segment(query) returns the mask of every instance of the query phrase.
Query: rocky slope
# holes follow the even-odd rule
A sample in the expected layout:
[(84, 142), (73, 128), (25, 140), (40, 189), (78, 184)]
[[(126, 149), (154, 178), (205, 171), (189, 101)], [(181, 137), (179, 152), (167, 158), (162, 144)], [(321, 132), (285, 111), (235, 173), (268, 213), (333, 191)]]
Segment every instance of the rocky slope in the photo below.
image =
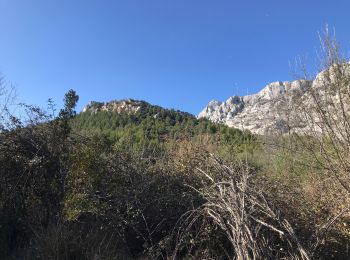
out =
[(233, 96), (224, 102), (214, 100), (210, 102), (198, 116), (200, 118), (206, 118), (212, 121), (225, 124), (231, 127), (247, 130), (259, 134), (269, 134), (284, 133), (288, 131), (288, 115), (293, 106), (297, 101), (312, 85), (313, 81), (300, 80), (290, 82), (274, 82), (268, 85), (256, 94), (244, 96)]
[(257, 134), (284, 134), (288, 132), (302, 132), (309, 135), (311, 130), (314, 134), (318, 134), (328, 132), (333, 125), (338, 131), (341, 136), (350, 122), (350, 62), (344, 63), (336, 63), (319, 73), (313, 81), (299, 80), (288, 82), (274, 82), (268, 85), (256, 94), (245, 96), (236, 96), (230, 97), (226, 102), (211, 101), (198, 116), (200, 118), (206, 118), (212, 121), (228, 125), (228, 126), (250, 131)]
[(107, 102), (98, 102), (94, 101), (90, 102), (87, 106), (85, 106), (82, 112), (87, 112), (96, 113), (99, 111), (105, 111), (114, 112), (120, 114), (126, 114), (130, 115), (135, 114), (139, 111), (144, 104), (145, 102), (135, 100), (131, 99), (124, 99), (126, 100), (122, 100)]

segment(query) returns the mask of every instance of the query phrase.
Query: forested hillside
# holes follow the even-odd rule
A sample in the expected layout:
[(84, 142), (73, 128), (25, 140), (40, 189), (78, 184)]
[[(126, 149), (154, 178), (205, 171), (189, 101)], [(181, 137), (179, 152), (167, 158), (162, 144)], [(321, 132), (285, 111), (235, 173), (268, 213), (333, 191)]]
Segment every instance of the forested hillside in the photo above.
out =
[(310, 88), (307, 93), (307, 106), (297, 105), (294, 120), (307, 124), (304, 131), (288, 131), (284, 135), (261, 136), (195, 117), (188, 113), (163, 108), (132, 99), (102, 103), (92, 102), (80, 114), (75, 111), (79, 96), (73, 89), (64, 95), (64, 105), (58, 112), (53, 101), (49, 99), (47, 111), (29, 104), (17, 104), (11, 88), (0, 81), (0, 259), (240, 259), (349, 259), (350, 223), (350, 180), (349, 175), (350, 119), (349, 112), (350, 96), (349, 63), (340, 59), (336, 50), (327, 53), (326, 68), (317, 89)]
[[(180, 259), (196, 258), (230, 259), (236, 256), (274, 259), (291, 258), (309, 259), (312, 254), (316, 257), (337, 258), (347, 257), (347, 214), (339, 215), (327, 232), (314, 233), (322, 223), (328, 223), (329, 216), (339, 214), (337, 208), (344, 208), (347, 202), (344, 192), (336, 182), (324, 182), (329, 176), (312, 157), (294, 155), (295, 150), (302, 151), (300, 142), (291, 137), (274, 140), (274, 148), (266, 143), (271, 140), (203, 119), (198, 119), (187, 113), (165, 109), (140, 101), (133, 100), (112, 102), (114, 110), (106, 110), (102, 105), (92, 106), (77, 115), (74, 109), (79, 97), (72, 89), (65, 96), (65, 105), (56, 117), (35, 106), (21, 105), (28, 117), (19, 118), (12, 115), (8, 109), (2, 109), (2, 131), (0, 135), (1, 218), (0, 231), (1, 257), (7, 259)], [(117, 111), (121, 102), (138, 108)], [(287, 147), (292, 141), (295, 148), (292, 153)], [(51, 101), (48, 107), (55, 111)], [(322, 199), (326, 193), (328, 199)]]
[(110, 103), (116, 105), (122, 102), (126, 102), (129, 107), (138, 107), (137, 111), (131, 114), (126, 112), (116, 112), (112, 110), (98, 110), (97, 102), (91, 102), (96, 105), (90, 106), (71, 120), (71, 125), (74, 131), (86, 136), (103, 136), (113, 143), (121, 145), (130, 145), (135, 149), (156, 149), (182, 141), (199, 140), (205, 138), (210, 139), (211, 141), (226, 147), (235, 147), (236, 151), (242, 151), (243, 147), (243, 143), (250, 149), (254, 149), (256, 145), (255, 137), (248, 132), (244, 133), (237, 129), (214, 123), (206, 119), (198, 119), (189, 113), (161, 108), (162, 107), (152, 105), (144, 101), (129, 100), (125, 101), (115, 101)]
[[(250, 134), (205, 120), (197, 120), (192, 114), (160, 108), (141, 101), (132, 101), (143, 105), (134, 115), (109, 111), (86, 111), (77, 115), (74, 108), (79, 98), (72, 89), (65, 95), (65, 106), (56, 117), (35, 106), (20, 105), (28, 116), (23, 118), (14, 117), (7, 108), (2, 111), (2, 131), (0, 135), (1, 187), (1, 230), (0, 243), (2, 257), (18, 258), (67, 259), (90, 259), (95, 255), (104, 259), (122, 259), (143, 256), (154, 258), (165, 258), (177, 245), (175, 231), (182, 215), (202, 204), (204, 199), (193, 189), (202, 187), (206, 181), (201, 175), (193, 171), (198, 167), (207, 168), (209, 154), (220, 148), (221, 154), (227, 154), (232, 158), (257, 147), (256, 138)], [(182, 256), (197, 250), (186, 249), (187, 245), (181, 251)], [(50, 100), (49, 106), (53, 111), (54, 105)]]

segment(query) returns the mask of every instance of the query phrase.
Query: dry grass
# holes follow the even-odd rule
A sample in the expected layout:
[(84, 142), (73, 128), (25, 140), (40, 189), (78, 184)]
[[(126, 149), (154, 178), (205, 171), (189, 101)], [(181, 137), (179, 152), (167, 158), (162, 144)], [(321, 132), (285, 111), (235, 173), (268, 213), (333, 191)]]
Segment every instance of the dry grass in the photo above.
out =
[(197, 191), (203, 198), (205, 202), (202, 206), (185, 214), (181, 220), (177, 235), (177, 246), (172, 259), (176, 259), (177, 253), (187, 234), (198, 221), (206, 219), (203, 223), (219, 228), (229, 242), (231, 249), (225, 253), (229, 259), (290, 259), (310, 259), (309, 255), (303, 246), (299, 241), (290, 223), (277, 212), (270, 204), (260, 189), (257, 188), (253, 181), (254, 175), (254, 170), (249, 167), (245, 162), (238, 165), (227, 166), (214, 157), (211, 156), (212, 172), (205, 172), (199, 169), (198, 172), (204, 176), (208, 181), (208, 186), (203, 189)]

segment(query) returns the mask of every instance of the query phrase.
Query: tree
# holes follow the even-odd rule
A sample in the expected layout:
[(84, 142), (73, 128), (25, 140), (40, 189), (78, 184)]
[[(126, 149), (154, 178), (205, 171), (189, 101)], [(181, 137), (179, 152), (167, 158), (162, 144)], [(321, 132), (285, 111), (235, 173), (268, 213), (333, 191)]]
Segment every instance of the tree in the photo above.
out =
[(11, 106), (13, 105), (16, 98), (16, 91), (14, 87), (12, 85), (8, 86), (5, 82), (4, 77), (3, 78), (0, 74), (0, 132), (8, 128), (8, 124), (9, 125), (11, 120), (14, 120), (11, 113)]
[(76, 114), (75, 108), (79, 99), (79, 97), (74, 90), (70, 89), (65, 95), (64, 100), (64, 108), (60, 110), (59, 117), (59, 118), (64, 119), (68, 119), (74, 117)]
[(65, 95), (64, 100), (64, 108), (60, 110), (58, 118), (60, 123), (60, 127), (61, 127), (65, 136), (68, 136), (69, 132), (70, 132), (69, 119), (73, 118), (76, 114), (75, 108), (79, 99), (79, 97), (74, 90), (70, 89)]
[[(0, 132), (0, 240), (0, 258), (21, 246), (27, 245), (33, 236), (33, 232), (40, 228), (46, 228), (54, 223), (58, 223), (61, 219), (61, 210), (63, 198), (65, 194), (65, 181), (68, 170), (68, 158), (72, 145), (70, 136), (69, 119), (75, 115), (74, 109), (78, 100), (75, 91), (71, 90), (65, 95), (65, 105), (55, 121), (37, 106), (21, 104), (19, 108), (24, 110), (26, 116), (19, 118), (12, 115), (9, 111), (8, 106), (9, 102), (0, 103), (4, 108), (4, 113), (0, 119), (0, 125), (4, 126), (4, 131)], [(12, 92), (2, 92), (5, 101), (10, 99), (6, 98)]]
[(334, 177), (343, 187), (349, 194), (350, 190), (350, 159), (349, 155), (350, 149), (350, 64), (348, 60), (342, 56), (337, 42), (334, 35), (330, 35), (327, 27), (321, 40), (322, 51), (320, 72), (307, 92), (302, 96), (293, 116), (294, 121), (304, 126), (296, 131), (298, 138), (320, 165)]

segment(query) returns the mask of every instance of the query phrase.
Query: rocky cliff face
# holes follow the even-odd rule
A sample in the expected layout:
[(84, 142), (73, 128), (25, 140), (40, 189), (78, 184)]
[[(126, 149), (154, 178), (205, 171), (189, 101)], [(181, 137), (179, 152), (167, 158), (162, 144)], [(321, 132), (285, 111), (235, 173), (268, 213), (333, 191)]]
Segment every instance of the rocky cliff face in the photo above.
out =
[(233, 96), (223, 103), (218, 101), (211, 101), (198, 116), (200, 118), (206, 118), (212, 121), (225, 124), (232, 127), (250, 131), (257, 134), (284, 134), (288, 132), (302, 132), (309, 135), (311, 130), (315, 134), (319, 134), (327, 132), (327, 127), (335, 127), (341, 136), (346, 131), (350, 120), (350, 62), (339, 64), (335, 64), (324, 70), (317, 75), (313, 81), (300, 80), (289, 82), (274, 82), (268, 85), (256, 94), (245, 96)]
[(236, 96), (230, 97), (226, 102), (215, 101), (211, 101), (198, 116), (200, 118), (206, 118), (212, 121), (225, 124), (229, 126), (238, 128), (244, 130), (249, 130), (254, 133), (259, 134), (268, 134), (287, 133), (289, 124), (288, 119), (290, 111), (292, 108), (306, 91), (313, 85), (313, 81), (297, 80), (298, 81), (286, 82), (274, 82), (268, 85), (256, 94), (245, 96)]
[(85, 107), (84, 108), (82, 112), (88, 112), (95, 113), (99, 111), (105, 111), (114, 112), (120, 114), (126, 114), (130, 115), (135, 114), (140, 110), (143, 104), (143, 102), (130, 99), (126, 99), (126, 100), (113, 101), (109, 102), (103, 102), (105, 103), (93, 101), (91, 102)]

